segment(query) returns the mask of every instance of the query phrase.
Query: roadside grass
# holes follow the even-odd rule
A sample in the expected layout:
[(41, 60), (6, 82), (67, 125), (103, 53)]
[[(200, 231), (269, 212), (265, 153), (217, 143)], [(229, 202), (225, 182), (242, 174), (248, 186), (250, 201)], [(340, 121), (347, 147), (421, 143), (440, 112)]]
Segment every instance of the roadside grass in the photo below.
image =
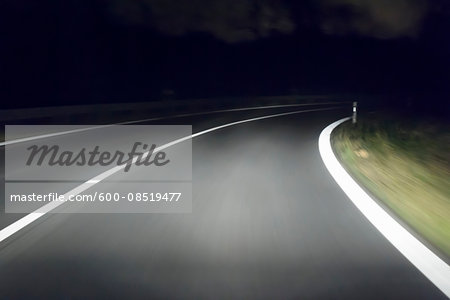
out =
[(437, 122), (397, 119), (392, 116), (379, 116), (361, 117), (356, 126), (347, 121), (337, 128), (333, 133), (332, 139), (334, 150), (340, 160), (350, 173), (368, 190), (425, 239), (449, 258), (450, 254), (450, 129), (448, 125)]

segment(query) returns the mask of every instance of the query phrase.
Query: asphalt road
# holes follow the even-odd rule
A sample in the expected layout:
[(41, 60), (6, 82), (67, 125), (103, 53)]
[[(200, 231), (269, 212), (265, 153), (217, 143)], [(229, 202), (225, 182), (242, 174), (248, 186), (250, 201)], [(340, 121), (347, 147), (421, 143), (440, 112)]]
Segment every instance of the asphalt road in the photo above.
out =
[[(197, 137), (193, 141), (193, 205), (191, 214), (48, 214), (0, 244), (0, 299), (447, 299), (444, 295), (394, 248), (364, 217), (346, 197), (326, 170), (318, 151), (318, 138), (323, 127), (349, 114), (347, 110), (307, 113), (257, 121), (226, 128)], [(195, 132), (226, 123), (281, 111), (238, 112), (162, 121), (158, 124), (192, 124)], [(21, 215), (1, 216), (3, 227)]]

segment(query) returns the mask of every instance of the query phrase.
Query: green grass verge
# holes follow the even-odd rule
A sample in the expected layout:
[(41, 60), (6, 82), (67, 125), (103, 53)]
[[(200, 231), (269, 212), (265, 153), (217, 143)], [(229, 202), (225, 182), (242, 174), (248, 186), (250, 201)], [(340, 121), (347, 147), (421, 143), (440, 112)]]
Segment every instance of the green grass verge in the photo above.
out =
[(450, 129), (447, 125), (435, 122), (422, 122), (411, 120), (399, 120), (392, 117), (381, 117), (374, 116), (359, 119), (357, 126), (347, 122), (340, 126), (333, 132), (332, 139), (334, 150), (340, 160), (350, 173), (375, 196), (382, 201), (398, 216), (402, 219), (414, 230), (448, 257), (450, 257)]

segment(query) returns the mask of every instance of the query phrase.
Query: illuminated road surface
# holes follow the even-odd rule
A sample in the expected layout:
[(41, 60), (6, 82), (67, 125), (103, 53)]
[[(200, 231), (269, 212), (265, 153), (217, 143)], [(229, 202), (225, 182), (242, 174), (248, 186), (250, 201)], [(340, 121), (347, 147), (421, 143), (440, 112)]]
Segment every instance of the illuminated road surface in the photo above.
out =
[[(319, 155), (317, 143), (321, 130), (332, 122), (345, 116), (349, 111), (341, 111), (308, 113), (258, 121), (222, 129), (193, 139), (193, 212), (189, 214), (50, 214), (38, 220), (0, 244), (0, 299), (446, 299), (444, 295), (402, 256), (364, 217), (345, 196), (326, 170)], [(264, 112), (241, 112), (164, 121), (158, 124), (192, 124), (194, 132), (223, 124), (264, 114)], [(19, 216), (2, 216), (0, 221), (2, 228)]]

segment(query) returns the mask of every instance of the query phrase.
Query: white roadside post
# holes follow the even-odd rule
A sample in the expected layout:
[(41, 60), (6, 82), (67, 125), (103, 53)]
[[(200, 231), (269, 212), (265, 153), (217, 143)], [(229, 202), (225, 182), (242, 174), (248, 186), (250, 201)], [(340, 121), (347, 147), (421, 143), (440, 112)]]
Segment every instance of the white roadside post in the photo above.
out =
[(356, 124), (357, 122), (357, 102), (353, 102), (353, 111), (352, 120), (352, 124)]

